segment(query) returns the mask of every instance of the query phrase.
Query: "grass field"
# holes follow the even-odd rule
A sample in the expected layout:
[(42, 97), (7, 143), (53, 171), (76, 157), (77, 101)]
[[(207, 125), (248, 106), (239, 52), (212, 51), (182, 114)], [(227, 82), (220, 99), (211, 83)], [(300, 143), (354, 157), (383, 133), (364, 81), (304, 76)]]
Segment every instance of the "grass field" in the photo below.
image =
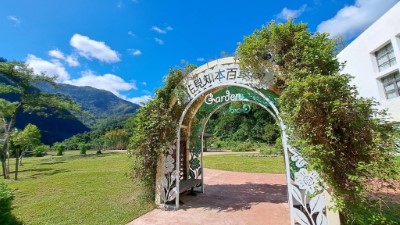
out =
[[(7, 184), (12, 188), (15, 196), (13, 214), (24, 224), (101, 224), (124, 224), (154, 208), (153, 200), (148, 201), (139, 198), (144, 191), (125, 174), (129, 171), (129, 159), (125, 154), (108, 152), (96, 156), (94, 151), (88, 151), (88, 155), (83, 156), (79, 155), (79, 151), (67, 151), (65, 156), (48, 156), (41, 158), (24, 158), (24, 165), (20, 168), (19, 181), (8, 180)], [(284, 173), (284, 158), (247, 157), (242, 154), (231, 154), (229, 155), (210, 155), (204, 157), (204, 164), (206, 168), (233, 171), (261, 173)], [(399, 204), (394, 204), (386, 213), (398, 216)], [(397, 161), (400, 163), (400, 156)]]
[(247, 154), (221, 154), (219, 155), (209, 155), (204, 157), (204, 167), (206, 168), (222, 170), (229, 171), (233, 171), (255, 173), (272, 173), (276, 174), (285, 172), (284, 161), (283, 157), (254, 157), (244, 156)]
[(88, 155), (84, 156), (79, 155), (79, 151), (68, 151), (65, 156), (48, 156), (41, 158), (24, 158), (24, 165), (20, 167), (19, 180), (15, 181), (11, 180), (7, 182), (15, 194), (13, 214), (24, 224), (125, 224), (133, 219), (154, 208), (153, 202), (142, 200), (138, 197), (143, 193), (139, 186), (134, 184), (126, 174), (129, 170), (129, 161), (126, 154), (116, 153), (106, 153), (96, 156), (94, 151), (88, 151)]

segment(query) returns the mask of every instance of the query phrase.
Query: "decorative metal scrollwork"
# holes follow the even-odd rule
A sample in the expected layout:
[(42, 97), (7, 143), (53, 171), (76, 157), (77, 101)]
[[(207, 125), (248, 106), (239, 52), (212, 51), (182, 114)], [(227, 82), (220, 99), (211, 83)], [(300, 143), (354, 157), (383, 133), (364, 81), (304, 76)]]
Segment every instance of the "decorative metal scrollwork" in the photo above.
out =
[(293, 203), (291, 212), (295, 222), (301, 225), (328, 225), (325, 208), (326, 206), (325, 196), (323, 192), (323, 188), (320, 184), (319, 176), (315, 170), (310, 172), (305, 168), (307, 162), (296, 149), (288, 145), (286, 149), (290, 155), (290, 170), (292, 182), (289, 186), (290, 195)]
[(161, 181), (162, 190), (160, 194), (161, 196), (161, 200), (162, 200), (164, 204), (175, 199), (178, 192), (176, 188), (176, 180), (179, 179), (179, 175), (176, 169), (175, 160), (172, 156), (176, 148), (174, 143), (173, 143), (166, 152), (165, 155), (165, 159), (164, 166), (163, 170), (164, 176), (162, 176)]
[(199, 157), (201, 153), (201, 147), (195, 147), (190, 151), (189, 170), (189, 178), (192, 179), (198, 179), (201, 175), (202, 170), (201, 169), (201, 163)]

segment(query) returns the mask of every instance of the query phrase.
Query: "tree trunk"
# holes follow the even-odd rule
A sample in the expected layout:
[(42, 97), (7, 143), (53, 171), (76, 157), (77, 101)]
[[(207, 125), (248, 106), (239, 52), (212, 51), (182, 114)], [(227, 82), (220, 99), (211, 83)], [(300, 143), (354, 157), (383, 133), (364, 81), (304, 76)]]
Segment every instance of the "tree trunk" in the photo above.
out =
[[(3, 146), (2, 151), (2, 161), (3, 175), (5, 179), (9, 179), (10, 178), (9, 175), (9, 142), (11, 131), (14, 129), (16, 120), (16, 116), (19, 111), (21, 104), (19, 104), (16, 108), (15, 112), (14, 113), (11, 117), (10, 122), (6, 128), (4, 132), (5, 132), (5, 137)], [(8, 164), (7, 162), (8, 160)]]
[(5, 129), (5, 137), (3, 145), (1, 151), (1, 156), (2, 170), (4, 179), (8, 179), (8, 174), (9, 174), (7, 170), (7, 154), (9, 134), (7, 133), (7, 129)]
[(15, 172), (15, 180), (19, 179), (18, 178), (18, 173), (19, 159), (19, 150), (20, 149), (16, 148), (16, 157)]
[[(2, 149), (0, 151), (0, 159), (2, 167), (2, 175), (5, 179), (6, 177), (6, 163), (5, 158), (6, 160), (5, 151), (5, 140), (3, 143)], [(3, 116), (2, 121), (4, 127), (4, 131), (6, 134), (7, 128), (7, 123), (5, 117), (4, 118)]]
[(8, 150), (7, 152), (7, 171), (6, 169), (7, 173), (7, 179), (10, 179), (10, 155)]
[(7, 133), (6, 133), (4, 142), (2, 150), (1, 158), (3, 174), (4, 179), (9, 179), (9, 174), (7, 162), (7, 157), (8, 141), (8, 137)]
[(20, 155), (19, 164), (21, 166), (22, 166), (22, 162), (23, 156), (25, 152), (26, 151), (22, 151)]
[(6, 159), (4, 152), (3, 154), (3, 150), (2, 148), (0, 155), (2, 167), (2, 174), (5, 179), (6, 177), (6, 168), (5, 157)]

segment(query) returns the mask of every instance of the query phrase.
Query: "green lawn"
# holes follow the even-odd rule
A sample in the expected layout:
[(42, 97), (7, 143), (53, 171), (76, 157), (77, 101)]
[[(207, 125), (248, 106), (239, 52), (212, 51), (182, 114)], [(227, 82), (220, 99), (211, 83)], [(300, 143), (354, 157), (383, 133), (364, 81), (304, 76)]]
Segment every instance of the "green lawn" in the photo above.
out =
[(147, 202), (138, 197), (144, 192), (126, 175), (129, 170), (129, 161), (126, 154), (116, 153), (105, 153), (98, 156), (91, 151), (85, 156), (80, 156), (78, 151), (68, 151), (64, 157), (48, 156), (41, 158), (24, 158), (24, 165), (20, 168), (19, 181), (6, 181), (15, 194), (13, 214), (25, 224), (125, 224), (133, 219), (154, 208), (153, 202)]
[(247, 154), (222, 154), (220, 155), (209, 155), (204, 157), (204, 167), (206, 168), (222, 170), (229, 171), (233, 171), (255, 173), (272, 173), (276, 174), (285, 172), (284, 161), (283, 157), (255, 157), (243, 156)]
[[(98, 156), (92, 151), (88, 151), (88, 155), (84, 156), (79, 155), (79, 151), (68, 151), (64, 157), (48, 156), (41, 158), (24, 158), (24, 166), (20, 167), (19, 181), (10, 180), (6, 182), (14, 191), (15, 196), (13, 214), (25, 224), (124, 224), (145, 213), (155, 207), (152, 200), (148, 201), (141, 200), (139, 196), (144, 192), (126, 175), (129, 170), (129, 158), (124, 154), (107, 152)], [(204, 164), (206, 168), (234, 171), (262, 173), (284, 173), (284, 158), (247, 157), (240, 154), (230, 155), (210, 155), (204, 157)]]

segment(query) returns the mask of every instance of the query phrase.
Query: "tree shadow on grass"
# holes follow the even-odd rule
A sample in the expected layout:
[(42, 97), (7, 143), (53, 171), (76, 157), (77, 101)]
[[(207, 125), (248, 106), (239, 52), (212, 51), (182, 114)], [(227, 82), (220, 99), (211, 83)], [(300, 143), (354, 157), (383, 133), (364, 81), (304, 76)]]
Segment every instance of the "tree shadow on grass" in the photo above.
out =
[(65, 159), (66, 160), (76, 159), (87, 158), (92, 158), (107, 157), (117, 154), (121, 154), (119, 153), (103, 153), (99, 154), (82, 154), (66, 156)]
[[(33, 173), (26, 177), (25, 177), (21, 179), (31, 178), (35, 179), (40, 177), (47, 176), (55, 175), (56, 174), (70, 172), (70, 170), (65, 169), (61, 169), (43, 168), (36, 168), (34, 169), (30, 169), (20, 170), (19, 173), (27, 172), (28, 173)], [(16, 172), (11, 172), (14, 173)]]
[(205, 193), (198, 193), (197, 196), (191, 196), (184, 193), (180, 199), (184, 203), (179, 209), (186, 210), (192, 208), (204, 208), (219, 211), (217, 212), (227, 211), (225, 212), (234, 211), (241, 211), (250, 209), (254, 205), (264, 202), (278, 204), (287, 203), (287, 186), (279, 184), (260, 184), (248, 183), (244, 184), (227, 184), (205, 185)]
[(65, 161), (56, 161), (54, 162), (45, 162), (38, 164), (41, 165), (52, 165), (66, 163)]
[(22, 225), (23, 223), (16, 218), (12, 213), (11, 210), (12, 210), (11, 207), (1, 205), (3, 203), (0, 203), (0, 220), (0, 224), (5, 225)]
[(0, 224), (5, 225), (22, 225), (23, 223), (16, 218), (12, 213), (11, 210), (12, 210), (11, 207), (1, 205), (3, 203), (0, 203), (0, 220)]

